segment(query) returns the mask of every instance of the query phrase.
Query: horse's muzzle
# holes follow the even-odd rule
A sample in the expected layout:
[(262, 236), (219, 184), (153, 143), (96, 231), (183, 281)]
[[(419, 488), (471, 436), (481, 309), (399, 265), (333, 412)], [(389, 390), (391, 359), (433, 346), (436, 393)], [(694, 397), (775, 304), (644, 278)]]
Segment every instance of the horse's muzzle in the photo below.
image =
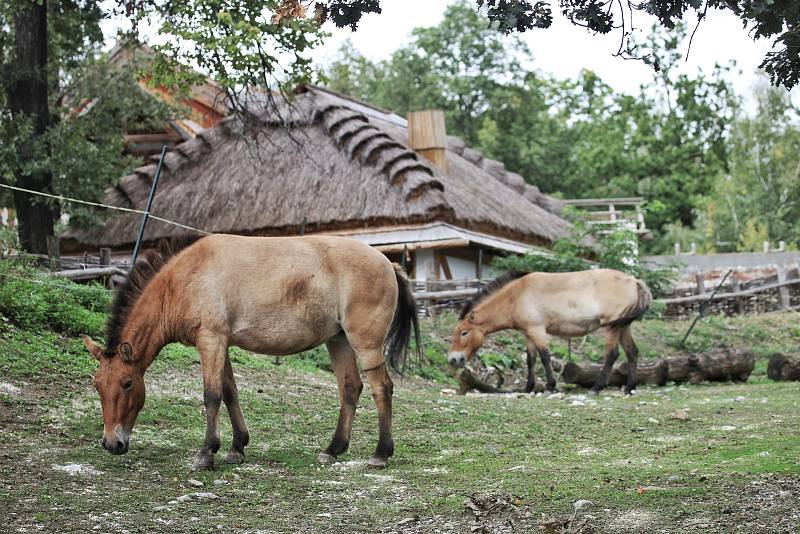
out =
[(116, 438), (108, 440), (104, 437), (101, 441), (103, 448), (110, 453), (115, 455), (119, 455), (127, 453), (129, 446), (128, 442)]
[(454, 367), (461, 368), (466, 365), (466, 358), (463, 352), (451, 352), (449, 356), (449, 361), (450, 365)]

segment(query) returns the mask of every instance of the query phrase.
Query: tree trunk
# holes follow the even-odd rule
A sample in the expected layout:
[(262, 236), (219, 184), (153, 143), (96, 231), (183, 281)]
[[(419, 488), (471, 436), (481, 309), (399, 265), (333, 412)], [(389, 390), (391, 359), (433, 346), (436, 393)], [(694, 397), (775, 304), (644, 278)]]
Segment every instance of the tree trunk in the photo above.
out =
[(791, 359), (783, 355), (777, 354), (770, 358), (767, 370), (767, 374), (770, 379), (777, 381), (800, 381), (800, 359), (795, 358)]
[[(751, 350), (743, 348), (734, 348), (730, 349), (721, 349), (701, 354), (656, 360), (639, 360), (637, 372), (638, 384), (664, 385), (669, 381), (698, 383), (705, 381), (746, 381), (753, 369), (756, 360)], [(564, 382), (577, 384), (586, 388), (594, 385), (602, 368), (601, 364), (585, 362), (580, 364), (570, 362), (565, 365), (561, 377)], [(617, 387), (625, 384), (627, 376), (627, 361), (613, 367), (608, 386)]]
[[(47, 17), (47, 2), (23, 1), (14, 17), (15, 49), (10, 70), (12, 79), (6, 82), (7, 98), (10, 110), (17, 120), (32, 120), (33, 132), (18, 148), (23, 165), (31, 163), (37, 157), (35, 146), (48, 129), (50, 121), (47, 73), (48, 60)], [(47, 237), (53, 235), (54, 218), (52, 209), (43, 198), (15, 191), (14, 200), (19, 226), (19, 235), (21, 246), (31, 253), (47, 254)], [(19, 168), (16, 183), (19, 187), (47, 192), (51, 191), (52, 177), (49, 172), (26, 172)]]
[[(564, 382), (576, 384), (588, 388), (594, 386), (604, 365), (595, 363), (586, 362), (582, 363), (566, 362), (561, 378)], [(639, 360), (637, 367), (637, 383), (642, 384), (664, 385), (668, 379), (668, 363), (664, 360)], [(619, 387), (626, 384), (628, 362), (621, 362), (614, 366), (609, 377), (608, 386)]]

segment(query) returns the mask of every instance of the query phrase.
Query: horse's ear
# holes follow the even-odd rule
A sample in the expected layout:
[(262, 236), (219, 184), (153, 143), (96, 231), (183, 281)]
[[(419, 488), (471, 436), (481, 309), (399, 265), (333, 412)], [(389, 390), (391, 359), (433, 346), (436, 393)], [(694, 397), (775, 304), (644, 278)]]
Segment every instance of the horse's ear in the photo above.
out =
[(475, 312), (473, 311), (471, 312), (470, 312), (467, 318), (468, 322), (472, 323), (473, 321), (474, 323), (475, 316)]
[(132, 362), (133, 358), (133, 352), (132, 347), (128, 342), (124, 342), (119, 345), (118, 351), (123, 360), (128, 363)]
[(86, 335), (82, 335), (81, 338), (85, 346), (90, 353), (91, 353), (99, 362), (103, 354), (103, 348)]

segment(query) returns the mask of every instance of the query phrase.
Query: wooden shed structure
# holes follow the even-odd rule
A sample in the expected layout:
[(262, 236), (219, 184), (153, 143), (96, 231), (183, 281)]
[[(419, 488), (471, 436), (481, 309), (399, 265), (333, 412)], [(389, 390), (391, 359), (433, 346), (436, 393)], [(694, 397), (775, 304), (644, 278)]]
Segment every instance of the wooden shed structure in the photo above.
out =
[[(152, 214), (209, 232), (267, 236), (308, 234), (331, 234), (347, 236), (374, 246), (396, 261), (404, 261), (417, 279), (464, 279), (478, 276), (494, 254), (523, 253), (533, 247), (547, 248), (555, 239), (569, 234), (569, 223), (559, 217), (560, 203), (525, 182), (521, 176), (507, 171), (501, 162), (488, 159), (456, 137), (447, 136), (441, 154), (444, 164), (435, 164), (409, 147), (409, 124), (403, 117), (315, 86), (303, 86), (293, 100), (276, 106), (254, 100), (249, 104), (259, 117), (254, 125), (231, 116), (168, 152), (153, 205)], [(113, 214), (101, 228), (70, 228), (62, 235), (61, 250), (68, 253), (110, 247), (120, 255), (132, 250), (140, 221), (138, 214)], [(155, 158), (107, 191), (106, 204), (143, 209), (156, 168)], [(187, 232), (179, 228), (151, 219), (145, 237), (146, 243)]]

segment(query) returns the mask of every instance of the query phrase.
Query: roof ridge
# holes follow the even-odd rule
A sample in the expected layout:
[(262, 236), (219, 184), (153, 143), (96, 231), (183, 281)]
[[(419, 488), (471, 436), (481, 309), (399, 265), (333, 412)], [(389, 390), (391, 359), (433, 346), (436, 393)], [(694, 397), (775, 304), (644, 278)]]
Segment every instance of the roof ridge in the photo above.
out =
[[(429, 191), (444, 192), (444, 186), (440, 180), (436, 178), (436, 173), (430, 164), (420, 159), (416, 153), (375, 124), (364, 114), (338, 102), (331, 102), (323, 94), (315, 93), (322, 100), (316, 108), (315, 119), (319, 121), (341, 150), (345, 152), (351, 160), (357, 161), (363, 165), (376, 166), (392, 186), (400, 187), (406, 201), (412, 201)], [(397, 165), (408, 160), (414, 160), (412, 165)]]

